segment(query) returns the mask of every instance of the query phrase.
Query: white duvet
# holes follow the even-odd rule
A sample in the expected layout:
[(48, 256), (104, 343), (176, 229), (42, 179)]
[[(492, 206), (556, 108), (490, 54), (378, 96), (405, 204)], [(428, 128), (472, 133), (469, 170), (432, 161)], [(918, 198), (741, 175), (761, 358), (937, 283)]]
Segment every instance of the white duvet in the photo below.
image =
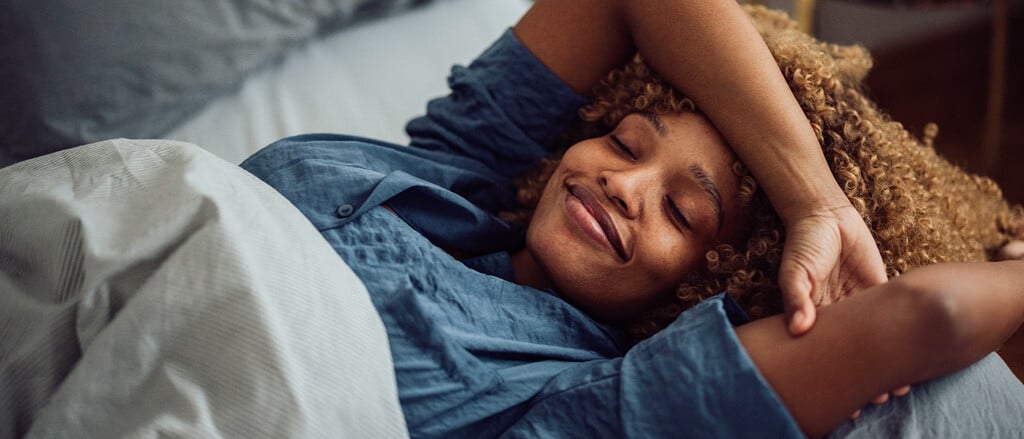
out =
[(290, 202), (244, 171), (194, 146), (180, 142), (111, 140), (68, 150), (0, 169), (0, 437), (239, 437), (401, 437), (407, 434), (399, 406), (385, 330), (360, 281)]

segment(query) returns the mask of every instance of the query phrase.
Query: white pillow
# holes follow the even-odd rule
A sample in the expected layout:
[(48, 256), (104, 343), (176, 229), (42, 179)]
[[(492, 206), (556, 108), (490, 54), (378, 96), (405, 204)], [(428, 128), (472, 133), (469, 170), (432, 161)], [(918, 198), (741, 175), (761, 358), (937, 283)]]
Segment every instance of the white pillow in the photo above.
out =
[(5, 0), (0, 3), (0, 105), (0, 156), (22, 159), (73, 146), (116, 137), (157, 137), (191, 116), (214, 98), (233, 92), (248, 74), (281, 58), (288, 51), (321, 32), (347, 26), (360, 19), (423, 3), (419, 0), (125, 0), (78, 1), (74, 0)]
[(286, 136), (314, 132), (332, 132), (364, 136), (403, 144), (408, 142), (403, 125), (412, 117), (424, 113), (427, 100), (447, 93), (446, 78), (452, 64), (467, 64), (517, 21), (529, 6), (526, 0), (439, 0), (381, 20), (366, 21), (340, 32), (325, 36), (290, 54), (282, 65), (258, 72), (247, 80), (239, 93), (218, 99), (199, 114), (163, 136), (204, 146), (228, 161), (238, 163), (267, 144)]

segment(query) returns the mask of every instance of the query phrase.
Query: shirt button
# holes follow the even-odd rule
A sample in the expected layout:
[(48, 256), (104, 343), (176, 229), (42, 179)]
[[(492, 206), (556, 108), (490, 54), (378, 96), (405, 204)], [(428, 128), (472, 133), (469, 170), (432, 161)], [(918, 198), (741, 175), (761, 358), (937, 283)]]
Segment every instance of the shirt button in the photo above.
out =
[(344, 218), (351, 216), (354, 211), (353, 205), (348, 204), (343, 204), (337, 208), (336, 212), (339, 217)]

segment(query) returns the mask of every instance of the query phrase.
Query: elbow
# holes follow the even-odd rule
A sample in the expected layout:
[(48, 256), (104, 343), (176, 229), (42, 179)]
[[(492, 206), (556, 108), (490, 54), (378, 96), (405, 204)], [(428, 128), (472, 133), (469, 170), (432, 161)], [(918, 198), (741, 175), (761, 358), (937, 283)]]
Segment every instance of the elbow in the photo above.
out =
[(908, 297), (912, 302), (911, 308), (914, 312), (915, 327), (914, 336), (917, 346), (921, 351), (921, 358), (931, 358), (936, 370), (947, 371), (951, 368), (966, 366), (965, 358), (976, 344), (975, 333), (972, 329), (972, 317), (963, 299), (964, 292), (945, 286), (937, 286), (933, 284), (928, 286), (910, 285)]
[(929, 379), (966, 367), (996, 349), (1019, 328), (1024, 312), (1024, 296), (1020, 286), (1024, 281), (1020, 265), (999, 263), (963, 263), (927, 266), (910, 272), (890, 282), (902, 290), (897, 299), (902, 306), (904, 343), (909, 355), (919, 359), (927, 376), (916, 379)]

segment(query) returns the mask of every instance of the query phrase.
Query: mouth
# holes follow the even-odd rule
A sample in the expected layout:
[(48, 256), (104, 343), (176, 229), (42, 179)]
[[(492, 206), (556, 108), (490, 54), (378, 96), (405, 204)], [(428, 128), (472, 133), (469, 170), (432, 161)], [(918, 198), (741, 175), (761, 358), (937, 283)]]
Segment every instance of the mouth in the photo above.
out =
[[(589, 214), (596, 222), (599, 227), (600, 238), (607, 242), (619, 257), (624, 261), (628, 259), (624, 246), (613, 221), (608, 213), (599, 202), (597, 196), (590, 190), (584, 186), (576, 184), (569, 184), (568, 189), (569, 193), (578, 200)], [(585, 230), (590, 231), (586, 226)]]

